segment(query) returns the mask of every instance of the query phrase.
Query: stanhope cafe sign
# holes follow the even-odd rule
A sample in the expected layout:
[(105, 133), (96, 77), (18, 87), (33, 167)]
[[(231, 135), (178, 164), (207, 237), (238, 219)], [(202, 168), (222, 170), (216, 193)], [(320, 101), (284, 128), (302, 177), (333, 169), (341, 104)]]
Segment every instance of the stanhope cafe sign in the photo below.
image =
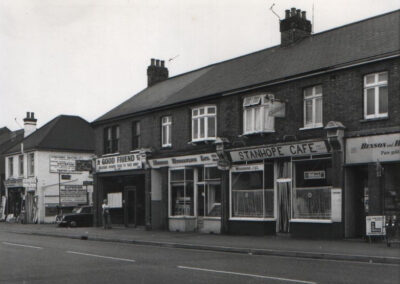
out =
[(230, 152), (231, 158), (233, 162), (248, 161), (267, 159), (294, 156), (311, 155), (328, 153), (328, 149), (326, 145), (325, 141), (309, 141), (309, 142), (286, 144), (280, 144), (268, 145), (261, 147), (247, 149), (235, 150)]
[(135, 153), (135, 154), (122, 155), (116, 156), (104, 157), (96, 159), (96, 172), (104, 172), (121, 171), (138, 169), (142, 169), (143, 165), (139, 154)]

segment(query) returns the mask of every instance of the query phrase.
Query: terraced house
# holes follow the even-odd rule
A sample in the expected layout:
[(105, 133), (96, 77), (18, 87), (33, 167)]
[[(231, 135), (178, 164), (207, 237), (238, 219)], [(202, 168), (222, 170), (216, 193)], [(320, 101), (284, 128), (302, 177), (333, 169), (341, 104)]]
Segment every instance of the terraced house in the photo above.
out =
[(152, 59), (147, 71), (148, 87), (94, 121), (96, 162), (94, 198), (97, 226), (101, 221), (101, 202), (108, 196), (114, 223), (175, 231), (190, 231), (237, 234), (290, 234), (294, 236), (332, 238), (365, 236), (365, 219), (367, 215), (399, 214), (400, 198), (400, 75), (400, 10), (311, 35), (311, 24), (304, 12), (294, 9), (286, 10), (285, 18), (280, 21), (281, 44), (170, 78), (163, 61)]

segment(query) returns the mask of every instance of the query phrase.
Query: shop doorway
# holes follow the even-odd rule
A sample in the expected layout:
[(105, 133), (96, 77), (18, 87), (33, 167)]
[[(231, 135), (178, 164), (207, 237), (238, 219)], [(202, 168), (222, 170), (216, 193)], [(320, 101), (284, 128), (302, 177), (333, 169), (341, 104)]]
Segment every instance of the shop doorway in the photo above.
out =
[(354, 211), (355, 225), (355, 237), (365, 237), (366, 233), (366, 227), (365, 223), (366, 221), (366, 217), (369, 211), (369, 200), (368, 177), (368, 171), (367, 167), (360, 167), (355, 169), (354, 173), (355, 183), (354, 181), (355, 189), (355, 198), (354, 203), (355, 201), (354, 207), (355, 213)]
[(291, 204), (291, 187), (292, 181), (291, 176), (290, 161), (284, 161), (278, 162), (278, 168), (277, 191), (277, 214), (276, 233), (289, 233), (290, 231)]
[(126, 227), (131, 226), (132, 226), (136, 227), (138, 223), (137, 218), (137, 211), (138, 207), (137, 200), (137, 191), (135, 186), (126, 186), (124, 189), (125, 202), (124, 205), (124, 223)]

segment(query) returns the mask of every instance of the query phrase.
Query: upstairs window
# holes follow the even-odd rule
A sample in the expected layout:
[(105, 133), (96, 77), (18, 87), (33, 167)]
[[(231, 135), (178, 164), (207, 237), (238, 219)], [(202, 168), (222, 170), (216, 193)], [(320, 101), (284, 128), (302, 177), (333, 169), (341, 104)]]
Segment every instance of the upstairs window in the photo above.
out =
[(13, 161), (14, 161), (13, 157), (9, 157), (8, 160), (8, 175), (9, 177), (13, 177), (14, 173), (14, 165)]
[(322, 87), (323, 86), (319, 85), (304, 89), (304, 128), (314, 128), (323, 126), (322, 115)]
[(141, 147), (141, 140), (140, 142), (141, 131), (140, 122), (138, 121), (134, 121), (132, 124), (132, 148), (133, 150), (138, 149)]
[(22, 155), (21, 154), (18, 158), (18, 164), (19, 172), (19, 176), (23, 176), (24, 174), (24, 156)]
[(108, 127), (104, 128), (104, 154), (117, 153), (119, 150), (119, 139), (120, 133), (119, 126), (111, 126), (113, 127)]
[(216, 140), (216, 106), (206, 106), (192, 109), (192, 141), (196, 142), (197, 141), (212, 140)]
[(388, 72), (382, 72), (366, 75), (364, 78), (364, 118), (367, 119), (386, 117), (388, 116)]
[(166, 117), (162, 117), (162, 122), (161, 120), (162, 127), (161, 131), (162, 137), (162, 147), (171, 147), (172, 144), (171, 139), (171, 130), (172, 120), (171, 116), (164, 116)]
[(34, 153), (29, 153), (27, 157), (28, 157), (27, 163), (28, 165), (28, 176), (34, 176), (35, 174), (35, 157)]
[(266, 95), (258, 95), (244, 98), (243, 103), (243, 122), (244, 134), (260, 133), (265, 132), (274, 132), (274, 116), (270, 115), (271, 105), (269, 100)]

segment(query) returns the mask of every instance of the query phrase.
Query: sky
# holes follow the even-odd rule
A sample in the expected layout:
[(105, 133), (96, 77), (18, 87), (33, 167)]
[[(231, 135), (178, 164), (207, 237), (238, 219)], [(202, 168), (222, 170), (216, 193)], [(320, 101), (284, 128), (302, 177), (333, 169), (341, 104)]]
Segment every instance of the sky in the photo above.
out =
[[(60, 114), (78, 115), (91, 122), (148, 86), (146, 71), (151, 58), (165, 60), (171, 77), (202, 67), (280, 44), (279, 17), (284, 18), (285, 10), (294, 7), (307, 12), (307, 18), (313, 21), (314, 34), (320, 32), (398, 9), (400, 9), (400, 0), (229, 0), (27, 0), (0, 0), (0, 128), (6, 125), (11, 131), (21, 128), (27, 111), (34, 112), (40, 127)], [(271, 5), (275, 14), (270, 10)]]

